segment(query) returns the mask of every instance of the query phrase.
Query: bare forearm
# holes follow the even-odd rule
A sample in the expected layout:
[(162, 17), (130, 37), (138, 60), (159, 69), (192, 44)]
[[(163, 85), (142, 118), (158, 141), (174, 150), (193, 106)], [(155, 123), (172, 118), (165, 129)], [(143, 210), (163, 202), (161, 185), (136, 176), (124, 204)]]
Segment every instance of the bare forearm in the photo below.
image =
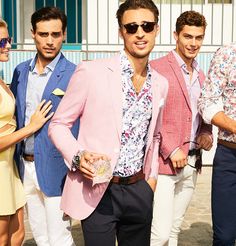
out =
[(0, 152), (1, 152), (13, 145), (32, 135), (34, 132), (31, 126), (29, 125), (25, 126), (27, 127), (21, 128), (21, 129), (14, 132), (5, 136), (1, 137), (0, 138)]
[(224, 112), (218, 112), (217, 115), (216, 113), (212, 119), (211, 123), (216, 126), (220, 128), (230, 132), (232, 133), (236, 133), (236, 121), (227, 116)]
[(51, 101), (46, 102), (46, 100), (43, 100), (37, 107), (34, 113), (31, 117), (29, 124), (19, 130), (0, 138), (0, 151), (2, 151), (17, 143), (30, 136), (38, 130), (52, 117), (53, 113), (54, 112), (49, 113), (52, 107)]

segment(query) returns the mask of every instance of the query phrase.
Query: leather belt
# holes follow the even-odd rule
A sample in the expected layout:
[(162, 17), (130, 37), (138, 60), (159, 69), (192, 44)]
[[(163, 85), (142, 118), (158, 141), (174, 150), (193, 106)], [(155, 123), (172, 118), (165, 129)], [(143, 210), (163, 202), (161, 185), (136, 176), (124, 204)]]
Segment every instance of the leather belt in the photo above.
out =
[(110, 182), (113, 183), (122, 185), (126, 185), (136, 183), (138, 181), (145, 179), (145, 173), (144, 175), (142, 168), (140, 171), (135, 174), (131, 176), (126, 177), (114, 176), (113, 177)]
[(25, 161), (33, 162), (34, 160), (34, 155), (31, 155), (23, 153), (23, 157)]
[(227, 141), (226, 140), (218, 139), (218, 143), (224, 146), (229, 148), (236, 149), (236, 143)]

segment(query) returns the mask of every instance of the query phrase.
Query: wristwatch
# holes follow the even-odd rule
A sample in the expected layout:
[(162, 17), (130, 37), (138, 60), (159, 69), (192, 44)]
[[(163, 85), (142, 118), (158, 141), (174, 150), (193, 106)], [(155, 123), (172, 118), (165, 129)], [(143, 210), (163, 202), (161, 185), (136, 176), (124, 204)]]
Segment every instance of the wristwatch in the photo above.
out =
[(85, 151), (83, 150), (81, 151), (80, 151), (75, 155), (74, 156), (72, 160), (72, 169), (73, 171), (80, 170), (80, 166), (81, 158)]

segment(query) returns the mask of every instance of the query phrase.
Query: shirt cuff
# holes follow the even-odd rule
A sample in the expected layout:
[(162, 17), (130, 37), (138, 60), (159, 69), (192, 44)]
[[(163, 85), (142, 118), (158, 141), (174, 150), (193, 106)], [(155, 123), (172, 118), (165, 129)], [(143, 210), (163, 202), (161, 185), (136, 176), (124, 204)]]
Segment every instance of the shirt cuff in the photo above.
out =
[(154, 171), (150, 173), (149, 178), (153, 178), (157, 180), (158, 178), (158, 173), (155, 171)]
[(223, 104), (221, 100), (218, 104), (213, 104), (209, 106), (206, 108), (205, 109), (202, 116), (204, 120), (207, 124), (211, 124), (212, 118), (218, 113), (222, 111), (224, 111), (223, 106)]

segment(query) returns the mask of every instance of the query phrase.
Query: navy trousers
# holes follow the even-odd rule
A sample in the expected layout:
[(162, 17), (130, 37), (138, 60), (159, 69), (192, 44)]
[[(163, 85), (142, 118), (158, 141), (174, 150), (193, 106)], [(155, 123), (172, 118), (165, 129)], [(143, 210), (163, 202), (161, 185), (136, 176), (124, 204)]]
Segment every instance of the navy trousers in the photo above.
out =
[(236, 149), (232, 149), (224, 146), (218, 143), (217, 147), (216, 152), (213, 163), (212, 186), (212, 210), (213, 232), (213, 246), (234, 246), (235, 241), (236, 237)]
[(153, 199), (154, 193), (148, 184), (145, 180), (141, 180), (133, 184), (123, 185), (111, 183), (108, 187), (102, 199), (93, 213), (87, 218), (81, 222), (85, 242), (85, 246), (115, 246), (116, 238), (119, 246), (150, 246), (150, 239), (153, 204)]

